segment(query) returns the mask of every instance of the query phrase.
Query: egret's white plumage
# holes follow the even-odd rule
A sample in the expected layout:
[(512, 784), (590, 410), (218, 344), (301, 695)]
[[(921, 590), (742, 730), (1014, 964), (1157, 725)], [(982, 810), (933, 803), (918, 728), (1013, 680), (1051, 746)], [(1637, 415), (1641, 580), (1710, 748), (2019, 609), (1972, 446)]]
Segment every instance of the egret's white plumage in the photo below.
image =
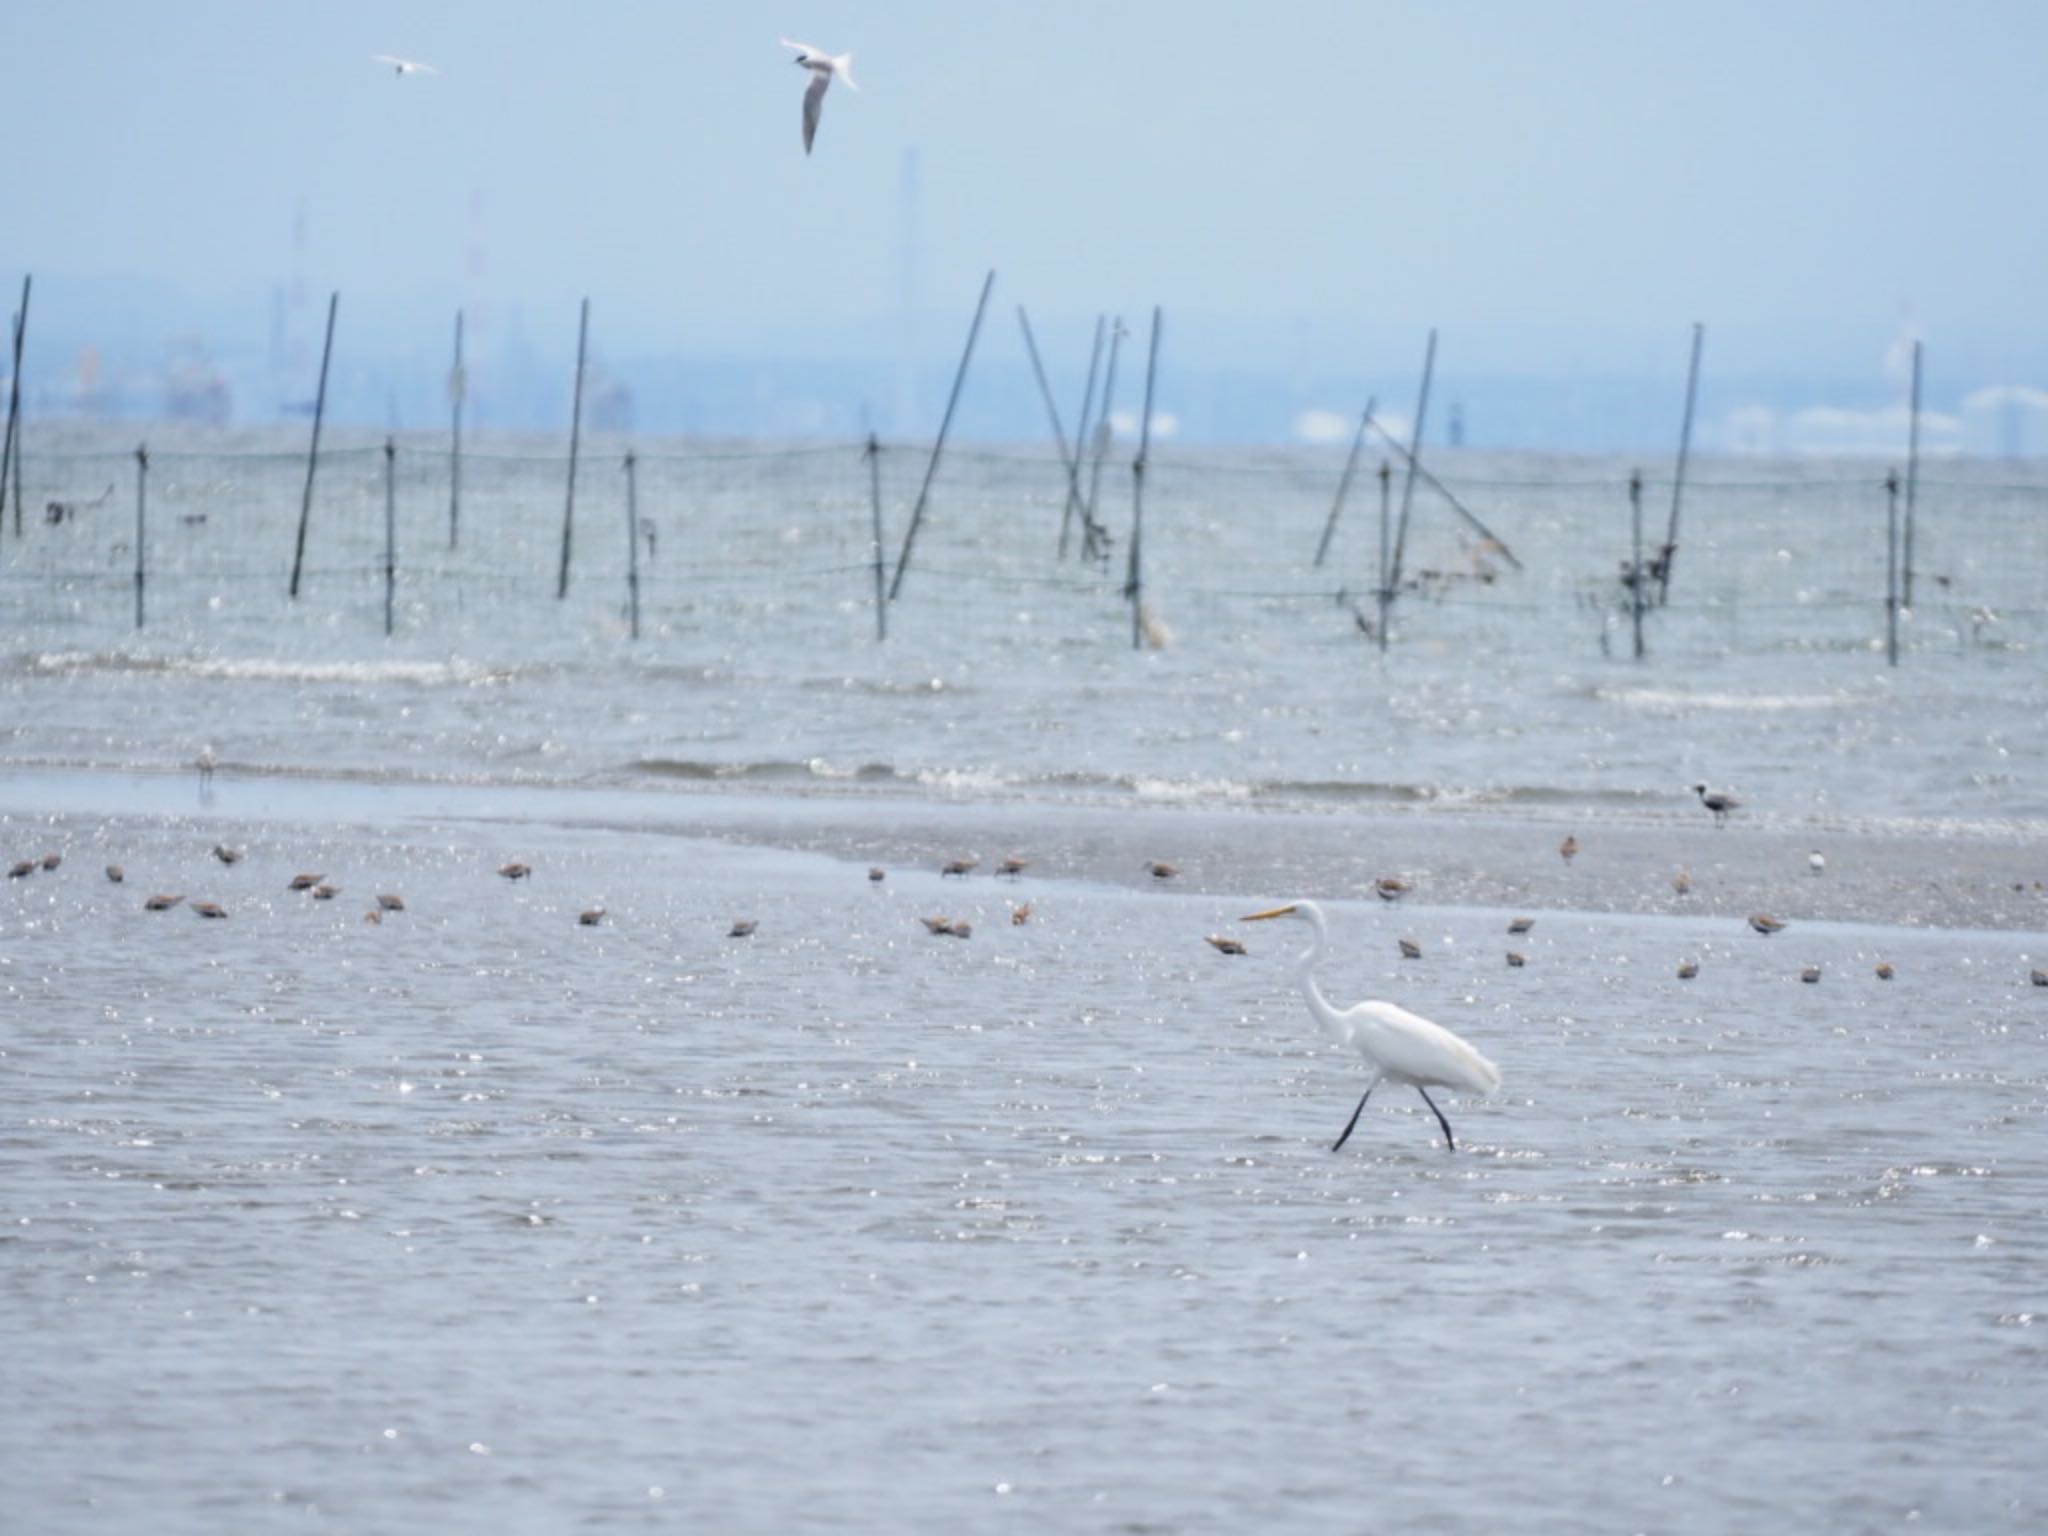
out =
[(804, 145), (807, 155), (811, 152), (822, 109), (822, 100), (834, 76), (843, 79), (849, 90), (859, 90), (851, 76), (852, 54), (832, 55), (809, 45), (781, 37), (780, 44), (796, 52), (794, 63), (809, 70), (811, 78), (804, 95), (802, 120)]
[(1321, 908), (1311, 900), (1299, 900), (1245, 917), (1244, 922), (1293, 917), (1310, 925), (1315, 935), (1313, 944), (1297, 959), (1296, 977), (1310, 1011), (1334, 1043), (1357, 1051), (1377, 1071), (1332, 1150), (1341, 1149), (1351, 1134), (1370, 1094), (1383, 1081), (1415, 1086), (1436, 1115), (1452, 1151), (1456, 1147), (1448, 1121), (1425, 1089), (1432, 1084), (1487, 1095), (1500, 1085), (1501, 1073), (1491, 1061), (1455, 1033), (1392, 1002), (1368, 999), (1341, 1011), (1324, 997), (1313, 973), (1328, 949), (1328, 926)]

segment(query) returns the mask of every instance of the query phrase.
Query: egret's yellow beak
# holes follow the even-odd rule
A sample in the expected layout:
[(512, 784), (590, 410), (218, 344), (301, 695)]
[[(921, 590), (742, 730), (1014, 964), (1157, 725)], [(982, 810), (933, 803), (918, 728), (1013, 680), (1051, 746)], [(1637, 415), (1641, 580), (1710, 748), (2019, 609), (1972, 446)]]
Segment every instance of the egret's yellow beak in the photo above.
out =
[(1247, 915), (1239, 920), (1247, 922), (1279, 918), (1291, 915), (1298, 909), (1295, 904), (1289, 904)]

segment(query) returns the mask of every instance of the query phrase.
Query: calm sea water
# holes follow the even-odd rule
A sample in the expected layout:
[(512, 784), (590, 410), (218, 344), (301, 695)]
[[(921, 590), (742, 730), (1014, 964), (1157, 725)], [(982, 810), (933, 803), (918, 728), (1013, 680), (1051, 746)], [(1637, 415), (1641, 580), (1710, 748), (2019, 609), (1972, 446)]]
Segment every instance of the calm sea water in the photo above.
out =
[[(1059, 499), (1037, 463), (966, 456), (942, 490), (884, 646), (874, 642), (863, 467), (854, 455), (642, 465), (641, 512), (659, 520), (640, 642), (623, 633), (620, 546), (553, 598), (558, 466), (509, 456), (479, 484), (463, 552), (421, 557), (382, 636), (380, 454), (335, 472), (337, 527), (297, 605), (284, 598), (294, 466), (196, 454), (151, 466), (163, 564), (141, 636), (104, 517), (7, 534), (0, 816), (8, 861), (61, 850), (63, 863), (0, 887), (0, 1288), (10, 1326), (0, 1505), (36, 1532), (414, 1527), (1201, 1531), (1413, 1527), (2030, 1530), (2040, 1521), (2048, 1040), (2044, 748), (2036, 492), (1962, 466), (1922, 505), (1935, 586), (1895, 673), (1871, 647), (1868, 475), (1782, 466), (1697, 501), (1703, 548), (1637, 666), (1612, 614), (1620, 465), (1468, 464), (1459, 489), (1530, 568), (1409, 598), (1384, 662), (1353, 616), (1371, 566), (1309, 570), (1332, 466), (1300, 455), (1168, 465), (1148, 488), (1148, 606), (1173, 643), (1133, 652), (1116, 569), (1055, 562)], [(1455, 1155), (1416, 1096), (1384, 1089), (1333, 1157), (1364, 1071), (1320, 1044), (1288, 980), (1294, 935), (1253, 929), (1240, 959), (1204, 944), (1255, 904), (1299, 893), (1334, 898), (1333, 997), (1393, 996), (1471, 1037), (1506, 1074), (1492, 1101), (1449, 1099)], [(50, 488), (119, 462), (91, 443), (30, 465)], [(1716, 833), (1686, 790), (1702, 777), (1744, 796), (1736, 825)], [(423, 468), (404, 512), (423, 551), (446, 504)], [(1472, 558), (1432, 513), (1415, 546), (1431, 570)], [(1393, 908), (1356, 894), (1396, 869), (1419, 889)], [(1527, 907), (1526, 969), (1504, 966), (1506, 916)], [(343, 887), (329, 904), (284, 889), (303, 870)], [(1740, 921), (1765, 905), (1793, 919), (1768, 941)], [(887, 464), (897, 529), (917, 475)], [(204, 789), (186, 764), (209, 743), (224, 766)], [(967, 942), (926, 934), (930, 914), (970, 920)], [(966, 882), (934, 873), (955, 852), (985, 860)], [(1017, 883), (986, 874), (1008, 852), (1034, 860)]]

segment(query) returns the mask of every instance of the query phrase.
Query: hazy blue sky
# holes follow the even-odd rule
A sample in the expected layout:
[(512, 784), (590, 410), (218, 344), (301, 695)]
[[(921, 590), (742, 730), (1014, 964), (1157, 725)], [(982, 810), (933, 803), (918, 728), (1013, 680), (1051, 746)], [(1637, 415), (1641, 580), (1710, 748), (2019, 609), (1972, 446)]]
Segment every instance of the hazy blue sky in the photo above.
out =
[[(950, 350), (984, 267), (1053, 324), (1158, 302), (1215, 352), (1273, 334), (1310, 349), (1440, 326), (1511, 367), (1560, 344), (1602, 356), (1682, 357), (1687, 322), (1702, 318), (1727, 348), (1841, 348), (1879, 368), (1885, 342), (1913, 328), (1996, 379), (2039, 380), (2048, 212), (2040, 191), (2048, 145), (2048, 5), (2039, 0), (1549, 0), (932, 3), (288, 3), (278, 0), (12, 0), (7, 9), (10, 121), (0, 263), (47, 286), (142, 277), (204, 301), (266, 296), (292, 273), (294, 213), (305, 210), (307, 289), (342, 288), (355, 314), (478, 299), (567, 316), (582, 293), (645, 348), (800, 346), (800, 324), (892, 336), (900, 306), (905, 152), (919, 157), (917, 284), (938, 350)], [(859, 94), (833, 89), (813, 157), (798, 142), (802, 76), (775, 42), (778, 31), (855, 56)], [(398, 80), (369, 59), (386, 51), (432, 60), (441, 76)]]

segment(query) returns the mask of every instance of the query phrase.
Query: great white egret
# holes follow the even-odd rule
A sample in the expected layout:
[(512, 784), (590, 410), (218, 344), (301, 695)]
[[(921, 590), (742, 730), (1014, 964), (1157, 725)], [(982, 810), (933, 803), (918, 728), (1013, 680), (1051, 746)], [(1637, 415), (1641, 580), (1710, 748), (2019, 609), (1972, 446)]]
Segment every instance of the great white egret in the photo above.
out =
[(1368, 1000), (1339, 1011), (1323, 995), (1313, 974), (1328, 950), (1328, 929), (1324, 914), (1316, 902), (1300, 899), (1247, 916), (1243, 921), (1293, 918), (1310, 925), (1315, 940), (1296, 962), (1296, 976), (1308, 1008), (1336, 1044), (1354, 1049), (1377, 1070), (1332, 1150), (1340, 1150), (1349, 1139), (1373, 1090), (1383, 1081), (1415, 1086), (1438, 1119), (1450, 1151), (1456, 1147), (1449, 1122), (1426, 1090), (1432, 1084), (1486, 1094), (1498, 1087), (1502, 1076), (1495, 1065), (1458, 1035), (1389, 1001)]

